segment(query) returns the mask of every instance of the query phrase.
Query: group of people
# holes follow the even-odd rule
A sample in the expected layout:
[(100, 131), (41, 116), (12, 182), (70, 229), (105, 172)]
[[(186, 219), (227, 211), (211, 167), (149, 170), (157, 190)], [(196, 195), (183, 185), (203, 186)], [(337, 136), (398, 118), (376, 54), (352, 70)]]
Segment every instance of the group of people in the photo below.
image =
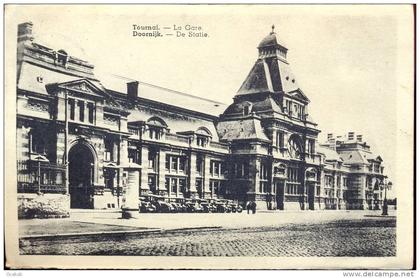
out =
[(246, 205), (247, 213), (249, 214), (251, 210), (254, 215), (256, 213), (256, 209), (257, 205), (254, 201), (248, 201)]

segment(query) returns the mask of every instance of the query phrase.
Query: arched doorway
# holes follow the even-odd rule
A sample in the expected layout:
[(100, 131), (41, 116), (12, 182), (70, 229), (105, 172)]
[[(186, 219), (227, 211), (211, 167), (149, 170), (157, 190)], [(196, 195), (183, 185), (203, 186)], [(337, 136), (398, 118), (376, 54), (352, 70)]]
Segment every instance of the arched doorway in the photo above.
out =
[(81, 208), (88, 209), (93, 208), (93, 199), (94, 161), (94, 157), (91, 150), (85, 145), (81, 143), (78, 143), (71, 148), (69, 152), (69, 187), (71, 203), (71, 208)]

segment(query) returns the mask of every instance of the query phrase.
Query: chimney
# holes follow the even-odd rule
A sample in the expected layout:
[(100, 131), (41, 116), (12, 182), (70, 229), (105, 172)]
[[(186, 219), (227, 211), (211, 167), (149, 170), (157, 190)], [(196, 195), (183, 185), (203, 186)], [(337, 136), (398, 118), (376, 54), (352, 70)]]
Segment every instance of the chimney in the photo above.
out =
[(361, 135), (357, 135), (357, 140), (358, 142), (362, 142), (363, 140), (363, 136)]
[(18, 25), (18, 35), (17, 33), (18, 38), (18, 42), (28, 40), (33, 40), (32, 29), (33, 25), (32, 22), (26, 22)]
[(136, 99), (138, 96), (138, 88), (139, 82), (137, 81), (127, 82), (127, 92), (128, 98), (132, 99)]
[(348, 140), (350, 141), (354, 140), (354, 132), (348, 132)]

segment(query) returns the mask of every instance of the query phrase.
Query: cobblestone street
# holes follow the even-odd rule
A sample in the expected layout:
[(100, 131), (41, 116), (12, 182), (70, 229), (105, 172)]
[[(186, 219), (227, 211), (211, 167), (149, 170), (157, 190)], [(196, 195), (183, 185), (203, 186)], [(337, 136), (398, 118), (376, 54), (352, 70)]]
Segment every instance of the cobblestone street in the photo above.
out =
[(98, 238), (94, 240), (88, 240), (83, 238), (47, 241), (43, 240), (21, 240), (20, 245), (21, 254), (104, 255), (172, 256), (396, 256), (396, 236), (395, 231), (396, 221), (395, 217), (365, 217), (361, 219), (350, 219), (304, 224), (287, 223), (282, 225), (261, 227), (213, 229), (205, 229), (193, 231), (168, 231), (157, 234), (134, 236), (129, 236), (105, 238)]

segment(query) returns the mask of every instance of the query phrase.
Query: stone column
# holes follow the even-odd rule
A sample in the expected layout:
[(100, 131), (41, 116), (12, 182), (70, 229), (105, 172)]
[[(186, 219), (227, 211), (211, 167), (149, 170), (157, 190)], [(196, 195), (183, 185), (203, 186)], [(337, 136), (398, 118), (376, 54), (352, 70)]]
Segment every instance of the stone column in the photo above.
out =
[(210, 197), (211, 192), (210, 191), (210, 157), (207, 155), (205, 155), (204, 162), (204, 167), (203, 172), (204, 176), (203, 180), (204, 184), (203, 187), (204, 197)]
[[(60, 92), (57, 100), (58, 101), (57, 106), (58, 109), (57, 114), (57, 120), (61, 121), (65, 121), (65, 105), (66, 105), (65, 101), (64, 92)], [(70, 107), (67, 102), (68, 112), (67, 110), (68, 116), (69, 121), (70, 119)], [(67, 101), (69, 101), (68, 99)]]
[(366, 192), (365, 188), (366, 184), (366, 175), (360, 175), (360, 184), (357, 186), (359, 186), (361, 190), (360, 191), (361, 193), (359, 197), (360, 199), (360, 205), (359, 209), (363, 210), (367, 208), (366, 196)]
[(167, 190), (165, 187), (165, 170), (166, 156), (166, 152), (164, 152), (161, 148), (158, 155), (158, 165), (157, 190), (159, 195), (166, 196), (167, 194)]
[(197, 157), (196, 153), (191, 153), (190, 156), (188, 168), (188, 174), (189, 172), (188, 181), (188, 185), (187, 183), (188, 188), (187, 190), (189, 193), (189, 197), (197, 197), (196, 183), (196, 177), (197, 179), (196, 170), (196, 165)]
[(120, 143), (120, 147), (119, 160), (120, 164), (124, 165), (128, 163), (128, 144), (127, 139), (123, 138), (121, 138)]
[(112, 157), (112, 161), (117, 162), (118, 162), (118, 154), (119, 142), (117, 141), (113, 141)]
[(89, 115), (88, 102), (84, 101), (84, 123), (89, 123)]
[(251, 181), (251, 186), (248, 190), (248, 193), (250, 194), (254, 194), (256, 195), (258, 191), (259, 193), (260, 177), (260, 172), (259, 174), (261, 161), (257, 158), (254, 159), (250, 161), (250, 166), (249, 173), (252, 180)]
[(142, 166), (140, 174), (140, 191), (141, 195), (144, 195), (149, 193), (148, 178), (148, 155), (149, 151), (148, 147), (143, 146), (142, 148), (141, 155), (141, 164)]

